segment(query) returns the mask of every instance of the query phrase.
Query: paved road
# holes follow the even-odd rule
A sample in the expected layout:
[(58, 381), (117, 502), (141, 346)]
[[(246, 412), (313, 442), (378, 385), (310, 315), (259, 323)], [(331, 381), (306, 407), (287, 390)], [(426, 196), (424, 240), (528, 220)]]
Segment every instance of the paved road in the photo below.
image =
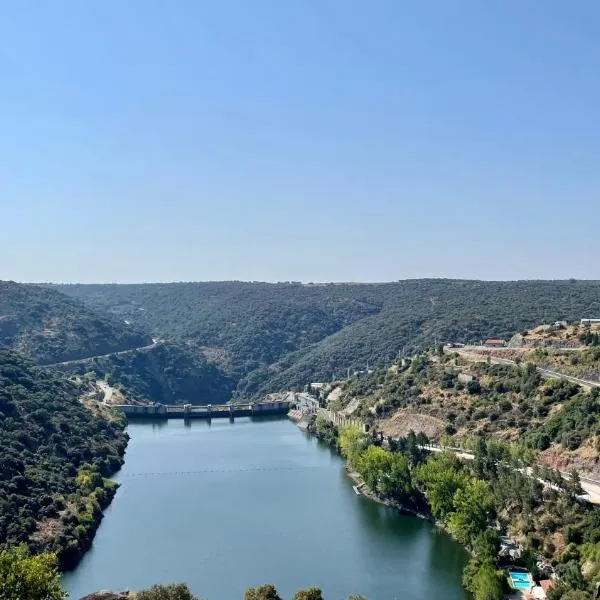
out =
[(585, 493), (583, 498), (594, 504), (600, 504), (600, 481), (593, 480), (586, 477), (580, 476), (581, 486)]
[[(536, 367), (541, 376), (545, 378), (555, 378), (568, 380), (581, 386), (589, 390), (595, 387), (600, 387), (600, 383), (582, 379), (555, 371), (539, 367)], [(501, 358), (497, 356), (484, 355), (472, 350), (459, 348), (457, 349), (449, 349), (453, 352), (456, 351), (461, 355), (471, 359), (484, 360), (489, 356), (492, 363), (497, 364), (505, 364), (513, 366), (517, 365), (516, 361), (509, 359)]]
[(153, 340), (152, 344), (144, 346), (101, 355), (92, 356), (84, 358), (43, 365), (48, 367), (59, 366), (66, 366), (76, 364), (81, 364), (97, 358), (106, 358), (116, 356), (120, 356), (129, 354), (140, 351), (148, 351), (157, 347), (163, 343), (163, 340)]

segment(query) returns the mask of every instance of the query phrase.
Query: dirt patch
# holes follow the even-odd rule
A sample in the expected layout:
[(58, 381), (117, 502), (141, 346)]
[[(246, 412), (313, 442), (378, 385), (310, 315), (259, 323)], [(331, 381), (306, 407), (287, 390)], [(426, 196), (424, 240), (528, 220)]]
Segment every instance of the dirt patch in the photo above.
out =
[(231, 353), (227, 350), (223, 348), (201, 346), (200, 350), (206, 359), (210, 362), (215, 364), (220, 367), (231, 367)]
[(582, 474), (596, 478), (600, 475), (600, 457), (597, 447), (599, 442), (598, 438), (592, 438), (576, 450), (570, 451), (558, 445), (554, 445), (539, 454), (539, 462), (554, 469), (565, 471), (575, 468)]
[(37, 522), (36, 528), (35, 532), (31, 536), (31, 540), (42, 542), (48, 542), (56, 538), (63, 528), (60, 518), (56, 517), (57, 518), (45, 518)]
[(394, 414), (391, 418), (381, 421), (378, 425), (378, 430), (385, 435), (394, 437), (405, 436), (412, 430), (416, 433), (424, 433), (431, 439), (438, 439), (444, 430), (445, 424), (442, 420), (428, 415), (418, 414), (410, 411), (400, 410)]

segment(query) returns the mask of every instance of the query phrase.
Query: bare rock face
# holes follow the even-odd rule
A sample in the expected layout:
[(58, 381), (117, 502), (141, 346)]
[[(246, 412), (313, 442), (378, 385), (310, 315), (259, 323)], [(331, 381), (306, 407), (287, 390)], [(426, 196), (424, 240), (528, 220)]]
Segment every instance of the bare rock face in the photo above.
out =
[(83, 600), (114, 600), (133, 599), (129, 592), (119, 592), (103, 591), (99, 591), (86, 596), (80, 599)]

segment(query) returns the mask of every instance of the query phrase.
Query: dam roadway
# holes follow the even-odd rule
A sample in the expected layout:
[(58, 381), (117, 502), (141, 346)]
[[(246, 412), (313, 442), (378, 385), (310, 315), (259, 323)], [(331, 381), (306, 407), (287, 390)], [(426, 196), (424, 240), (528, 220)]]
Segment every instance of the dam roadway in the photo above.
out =
[(175, 418), (190, 419), (204, 419), (223, 418), (234, 419), (238, 417), (249, 417), (287, 414), (292, 402), (287, 401), (269, 401), (216, 405), (194, 405), (190, 404), (176, 405), (155, 404), (151, 405), (112, 405), (124, 413), (129, 420), (136, 419), (171, 419)]

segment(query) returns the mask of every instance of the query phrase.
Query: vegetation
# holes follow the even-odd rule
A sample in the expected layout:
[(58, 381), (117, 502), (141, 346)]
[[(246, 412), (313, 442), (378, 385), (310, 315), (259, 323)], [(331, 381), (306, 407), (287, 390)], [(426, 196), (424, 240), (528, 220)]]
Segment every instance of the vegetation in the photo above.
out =
[(531, 455), (507, 444), (478, 437), (470, 444), (476, 459), (463, 462), (450, 452), (428, 454), (423, 448), (427, 445), (426, 437), (411, 432), (407, 437), (394, 440), (385, 440), (378, 434), (366, 435), (356, 426), (347, 426), (339, 430), (338, 447), (369, 490), (382, 500), (408, 510), (429, 513), (457, 540), (470, 550), (472, 557), (464, 573), (464, 584), (477, 600), (502, 599), (506, 590), (505, 574), (499, 569), (499, 531), (505, 531), (517, 539), (525, 549), (521, 558), (512, 562), (531, 571), (535, 577), (541, 577), (537, 563), (544, 558), (551, 560), (560, 576), (560, 584), (553, 593), (553, 598), (580, 598), (587, 600), (600, 578), (600, 508), (580, 501), (581, 488), (575, 472), (569, 479), (547, 468), (535, 466), (529, 475), (524, 472), (531, 459)]
[(179, 584), (159, 585), (155, 585), (148, 589), (139, 591), (135, 593), (135, 600), (200, 600), (192, 594), (187, 585), (181, 583)]
[[(32, 556), (24, 545), (0, 551), (0, 600), (65, 600), (66, 592), (62, 589), (55, 555), (47, 553)], [(126, 594), (132, 600), (199, 600), (184, 583), (162, 585), (154, 585), (150, 588)], [(254, 588), (249, 588), (244, 595), (244, 600), (282, 600), (273, 584), (265, 584)], [(295, 594), (293, 600), (324, 600), (320, 588), (312, 587), (300, 590)], [(348, 600), (366, 600), (363, 596), (351, 595)], [(95, 594), (85, 598), (94, 599)], [(115, 597), (124, 597), (118, 593)]]
[(161, 344), (152, 348), (125, 354), (99, 357), (73, 366), (66, 367), (69, 371), (81, 374), (91, 373), (122, 389), (129, 398), (136, 401), (155, 402), (166, 404), (214, 404), (225, 403), (230, 399), (234, 384), (232, 378), (208, 361), (200, 354), (192, 352), (184, 347), (173, 344)]
[(56, 286), (59, 291), (84, 301), (94, 308), (110, 312), (157, 336), (189, 344), (192, 349), (203, 353), (234, 377), (239, 395), (251, 395), (303, 386), (309, 380), (327, 381), (345, 376), (347, 369), (364, 369), (366, 364), (382, 366), (400, 354), (408, 355), (431, 346), (435, 340), (476, 341), (488, 336), (508, 337), (548, 317), (552, 319), (577, 319), (583, 314), (600, 313), (600, 283), (573, 281), (521, 282), (489, 282), (446, 280), (409, 280), (387, 284), (337, 284), (317, 285), (228, 282), (127, 285), (84, 285)]
[(0, 281), (0, 345), (11, 348), (34, 359), (41, 364), (46, 364), (92, 356), (146, 345), (152, 343), (149, 337), (112, 316), (98, 313), (76, 300), (54, 290), (41, 287)]
[(55, 554), (45, 553), (31, 556), (25, 546), (21, 545), (10, 549), (0, 550), (0, 599), (5, 600), (63, 600), (67, 595), (61, 588), (59, 573), (57, 567), (57, 560)]
[(320, 413), (316, 415), (315, 420), (308, 425), (308, 431), (317, 435), (317, 437), (326, 443), (331, 446), (337, 446), (339, 433), (336, 426), (325, 418), (324, 414)]
[(531, 444), (541, 450), (547, 449), (551, 443), (558, 443), (568, 450), (575, 450), (581, 446), (585, 440), (594, 439), (600, 435), (600, 389), (596, 388), (589, 393), (577, 393), (573, 395), (560, 411), (550, 417), (530, 434), (528, 438)]
[(105, 478), (120, 468), (127, 441), (122, 418), (113, 414), (107, 418), (86, 408), (79, 400), (89, 392), (85, 383), (77, 383), (46, 368), (36, 366), (28, 360), (10, 351), (0, 351), (0, 543), (7, 546), (25, 543), (34, 551), (50, 551), (55, 552), (62, 568), (72, 568), (89, 547), (102, 515), (102, 509), (109, 504), (115, 492), (115, 484)]
[(250, 588), (245, 592), (244, 596), (244, 600), (282, 600), (277, 591), (275, 587), (271, 584), (264, 584), (255, 588)]
[[(538, 348), (527, 354), (527, 361), (546, 369), (553, 370), (582, 379), (595, 382), (600, 382), (600, 348), (597, 344), (591, 343), (586, 349), (579, 351), (572, 351), (559, 349), (545, 348)], [(599, 334), (593, 334), (595, 337)]]
[(561, 379), (543, 379), (532, 363), (516, 366), (483, 362), (468, 362), (460, 357), (451, 355), (424, 354), (396, 363), (390, 369), (380, 369), (343, 382), (337, 403), (339, 409), (348, 406), (351, 401), (359, 401), (354, 415), (388, 435), (406, 435), (407, 427), (423, 432), (436, 441), (451, 436), (453, 445), (468, 443), (473, 436), (485, 435), (490, 438), (509, 442), (531, 457), (535, 451), (551, 450), (563, 460), (562, 469), (574, 450), (585, 447), (585, 455), (576, 462), (578, 468), (595, 469), (600, 450), (600, 390), (587, 391), (576, 384)]

